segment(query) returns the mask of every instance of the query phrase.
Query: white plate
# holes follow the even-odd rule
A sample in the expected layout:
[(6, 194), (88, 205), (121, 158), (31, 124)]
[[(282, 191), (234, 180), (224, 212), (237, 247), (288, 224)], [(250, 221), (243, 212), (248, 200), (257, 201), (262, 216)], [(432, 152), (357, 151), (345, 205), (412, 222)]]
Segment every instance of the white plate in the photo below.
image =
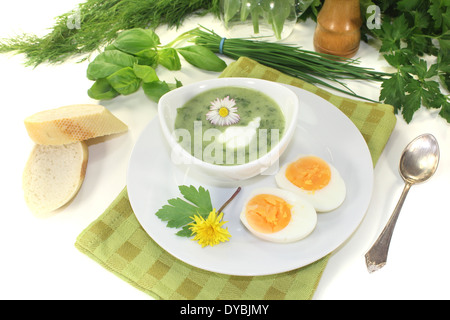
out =
[(161, 221), (155, 214), (169, 199), (181, 196), (178, 189), (179, 185), (203, 186), (210, 191), (213, 206), (218, 209), (234, 192), (235, 188), (221, 188), (208, 185), (206, 181), (200, 181), (172, 164), (169, 150), (161, 132), (157, 117), (148, 124), (137, 141), (131, 155), (128, 171), (127, 183), (130, 202), (138, 220), (146, 232), (164, 249), (177, 258), (196, 267), (215, 272), (233, 275), (252, 276), (280, 273), (307, 265), (329, 254), (350, 237), (362, 220), (368, 207), (372, 193), (373, 183), (373, 165), (367, 145), (358, 129), (340, 110), (325, 100), (305, 90), (289, 86), (300, 97), (300, 109), (297, 129), (292, 141), (280, 160), (279, 166), (294, 159), (299, 154), (314, 154), (323, 158), (333, 164), (340, 172), (347, 185), (347, 198), (339, 208), (331, 212), (318, 214), (317, 228), (306, 238), (295, 243), (283, 244), (267, 242), (257, 238), (247, 231), (240, 221), (239, 216), (244, 200), (255, 187), (276, 187), (274, 175), (266, 175), (253, 178), (247, 181), (239, 194), (227, 207), (224, 211), (228, 229), (232, 236), (229, 242), (203, 248), (196, 241), (175, 235), (177, 229), (166, 228), (166, 222)]

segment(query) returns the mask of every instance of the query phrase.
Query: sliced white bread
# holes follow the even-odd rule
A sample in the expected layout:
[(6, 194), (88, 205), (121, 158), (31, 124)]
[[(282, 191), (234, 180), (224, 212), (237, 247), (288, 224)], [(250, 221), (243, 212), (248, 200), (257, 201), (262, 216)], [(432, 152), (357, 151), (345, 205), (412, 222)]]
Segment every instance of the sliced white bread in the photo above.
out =
[(24, 120), (25, 126), (30, 137), (36, 144), (51, 145), (58, 145), (67, 144), (107, 135), (121, 133), (128, 130), (127, 125), (117, 118), (107, 109), (101, 105), (89, 104), (81, 104), (77, 105), (71, 105), (49, 110), (42, 111), (28, 117)]
[(85, 142), (75, 142), (77, 143), (56, 146), (42, 145), (35, 145), (26, 164), (23, 174), (23, 189), (26, 202), (30, 209), (37, 214), (42, 214), (51, 212), (67, 204), (78, 192), (84, 180), (88, 159), (88, 148)]

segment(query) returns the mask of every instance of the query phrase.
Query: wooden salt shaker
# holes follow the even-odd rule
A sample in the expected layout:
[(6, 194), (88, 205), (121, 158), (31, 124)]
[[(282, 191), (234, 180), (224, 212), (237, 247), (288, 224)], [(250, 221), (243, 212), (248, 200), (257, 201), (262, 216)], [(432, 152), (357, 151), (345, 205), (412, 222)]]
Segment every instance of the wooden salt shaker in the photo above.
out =
[(341, 57), (350, 58), (354, 56), (359, 48), (361, 35), (360, 30), (362, 23), (359, 0), (326, 0), (317, 18), (317, 24), (314, 36), (314, 47), (317, 52), (336, 55)]

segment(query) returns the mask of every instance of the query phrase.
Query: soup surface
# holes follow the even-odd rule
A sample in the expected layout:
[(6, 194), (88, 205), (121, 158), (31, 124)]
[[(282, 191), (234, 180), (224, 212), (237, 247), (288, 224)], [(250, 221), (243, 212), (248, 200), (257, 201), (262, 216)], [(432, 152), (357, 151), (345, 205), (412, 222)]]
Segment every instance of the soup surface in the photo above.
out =
[[(181, 146), (196, 157), (210, 163), (228, 165), (237, 165), (258, 159), (269, 151), (281, 138), (285, 129), (285, 119), (279, 106), (269, 97), (265, 94), (256, 90), (237, 87), (221, 87), (207, 91), (196, 96), (181, 107), (177, 109), (177, 115), (175, 123), (175, 133)], [(227, 98), (235, 103), (236, 112), (239, 116), (239, 122), (228, 125), (220, 125), (212, 123), (206, 116), (214, 101), (226, 99)], [(224, 112), (222, 116), (228, 113)]]

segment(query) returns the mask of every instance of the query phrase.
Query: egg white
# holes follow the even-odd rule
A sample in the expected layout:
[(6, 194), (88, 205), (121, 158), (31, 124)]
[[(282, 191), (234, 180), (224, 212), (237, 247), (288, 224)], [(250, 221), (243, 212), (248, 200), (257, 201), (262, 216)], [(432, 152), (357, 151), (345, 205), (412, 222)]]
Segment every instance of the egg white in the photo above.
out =
[[(283, 189), (291, 191), (295, 193), (311, 203), (317, 212), (329, 212), (339, 207), (344, 202), (346, 195), (346, 185), (338, 170), (328, 162), (323, 159), (331, 169), (331, 178), (329, 184), (320, 190), (310, 191), (301, 189), (288, 180), (285, 174), (287, 168), (291, 162), (283, 165), (275, 177), (278, 186)], [(306, 156), (301, 156), (296, 159), (293, 162), (301, 158)]]
[[(259, 188), (261, 189), (254, 190), (246, 201), (240, 216), (241, 221), (250, 232), (261, 239), (273, 242), (282, 243), (286, 243), (298, 241), (308, 236), (315, 228), (317, 224), (317, 213), (311, 204), (289, 191), (276, 188)], [(291, 211), (291, 219), (287, 226), (281, 230), (273, 233), (263, 233), (256, 230), (248, 223), (246, 216), (246, 208), (247, 204), (252, 198), (259, 194), (269, 194), (280, 197), (292, 206)]]

